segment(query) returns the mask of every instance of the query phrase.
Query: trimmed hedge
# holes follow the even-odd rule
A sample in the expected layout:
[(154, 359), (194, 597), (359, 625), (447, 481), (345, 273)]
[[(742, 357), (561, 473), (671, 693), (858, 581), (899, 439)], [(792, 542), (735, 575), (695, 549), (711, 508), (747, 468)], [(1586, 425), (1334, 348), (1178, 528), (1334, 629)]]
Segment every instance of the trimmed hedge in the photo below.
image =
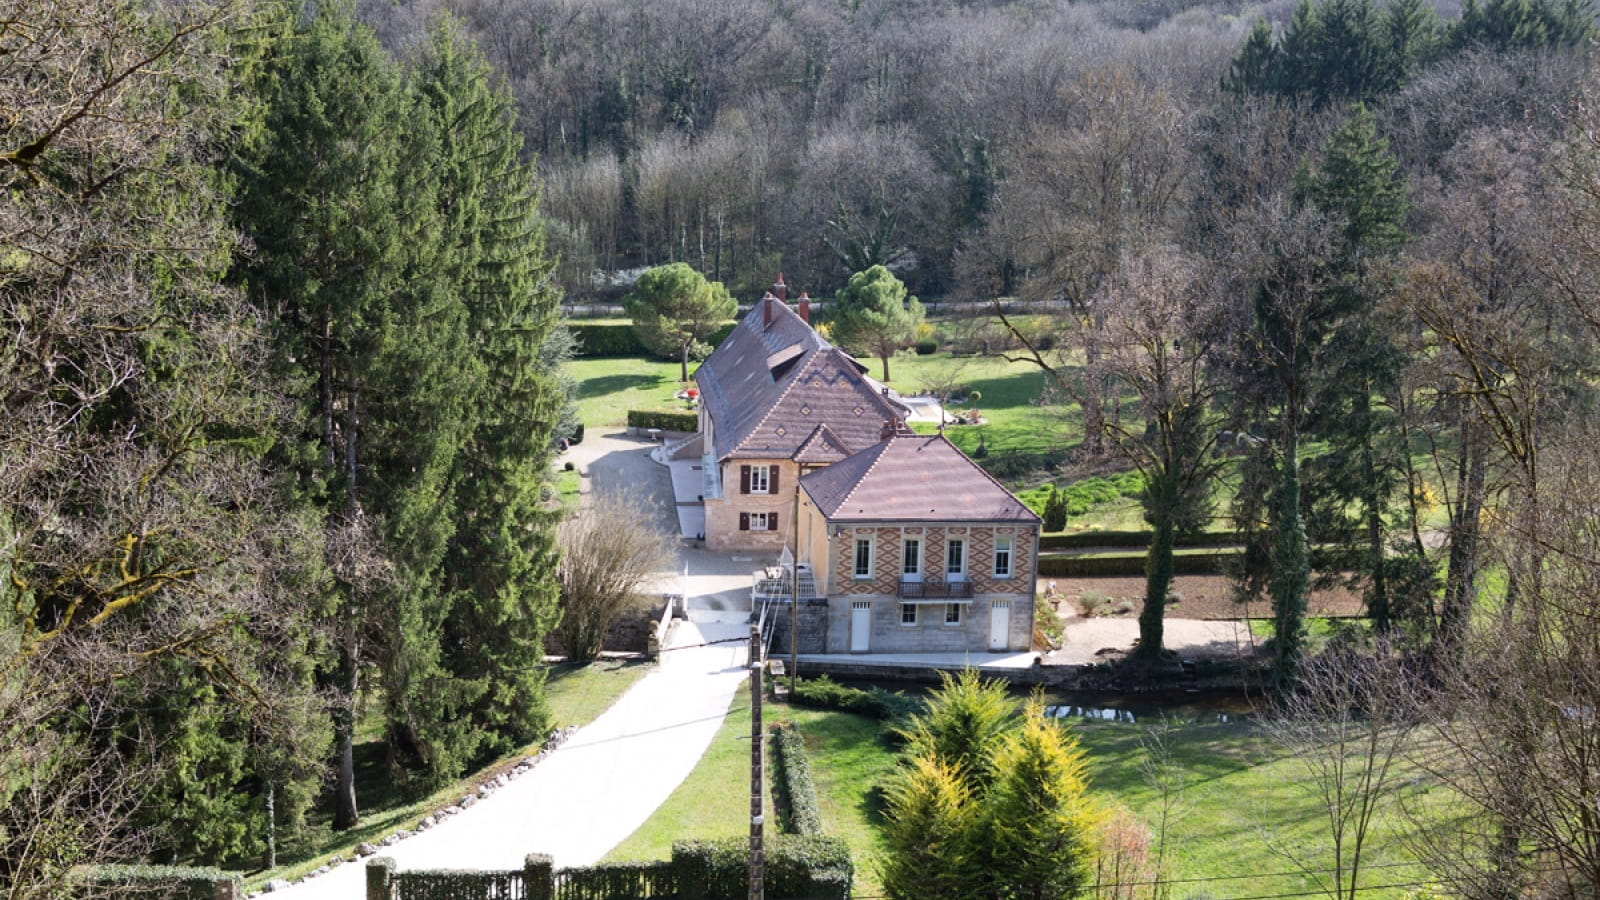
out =
[(655, 428), (665, 431), (684, 432), (695, 432), (698, 428), (698, 414), (694, 412), (674, 410), (629, 410), (627, 414), (627, 423), (629, 427), (642, 429)]
[[(582, 358), (589, 357), (648, 356), (654, 355), (641, 341), (631, 323), (587, 323), (580, 321), (568, 321), (568, 327), (576, 339), (578, 344), (575, 356)], [(721, 326), (707, 338), (706, 343), (715, 348), (730, 334), (737, 323), (729, 322)], [(658, 358), (677, 359), (675, 355), (669, 354)]]
[(881, 720), (887, 720), (917, 712), (921, 706), (921, 701), (903, 694), (876, 687), (862, 689), (841, 685), (824, 675), (816, 678), (799, 680), (790, 701), (797, 706), (852, 712)]
[[(764, 887), (766, 896), (788, 900), (847, 900), (853, 877), (853, 866), (846, 843), (838, 838), (780, 835), (765, 841)], [(744, 838), (730, 838), (714, 841), (680, 841), (673, 845), (672, 864), (678, 869), (680, 900), (740, 900), (748, 896), (748, 841)]]
[(820, 811), (814, 784), (802, 737), (795, 725), (791, 723), (786, 727), (779, 725), (773, 728), (773, 738), (776, 751), (775, 757), (788, 807), (787, 832), (805, 836), (817, 836), (823, 833)]
[(476, 900), (495, 897), (513, 897), (525, 882), (524, 870), (410, 870), (393, 872), (392, 883), (398, 887), (398, 896), (411, 900)]
[(666, 861), (604, 863), (589, 867), (559, 869), (555, 874), (554, 900), (671, 900), (679, 895), (678, 870), (674, 863)]
[[(1040, 555), (1038, 570), (1039, 576), (1068, 577), (1131, 576), (1144, 575), (1146, 553), (1106, 556)], [(1174, 575), (1215, 575), (1228, 573), (1242, 555), (1239, 550), (1220, 550), (1207, 553), (1173, 555)]]
[[(1067, 534), (1043, 534), (1040, 539), (1041, 551), (1101, 547), (1122, 547), (1144, 549), (1149, 548), (1154, 535), (1147, 531), (1086, 531)], [(1238, 536), (1231, 532), (1204, 532), (1177, 536), (1176, 545), (1180, 547), (1229, 547), (1238, 545)]]
[[(1042, 577), (1142, 576), (1145, 572), (1146, 553), (1103, 556), (1040, 555), (1037, 574)], [(1173, 569), (1175, 575), (1224, 575), (1234, 572), (1244, 555), (1240, 548), (1219, 548), (1204, 553), (1174, 554)], [(1357, 561), (1356, 555), (1337, 548), (1312, 548), (1311, 560), (1314, 570), (1329, 571), (1348, 569)]]
[(242, 882), (238, 876), (213, 867), (188, 867), (132, 865), (104, 865), (81, 868), (73, 873), (73, 882), (102, 888), (120, 888), (129, 897), (169, 898), (173, 900), (221, 900), (244, 897)]

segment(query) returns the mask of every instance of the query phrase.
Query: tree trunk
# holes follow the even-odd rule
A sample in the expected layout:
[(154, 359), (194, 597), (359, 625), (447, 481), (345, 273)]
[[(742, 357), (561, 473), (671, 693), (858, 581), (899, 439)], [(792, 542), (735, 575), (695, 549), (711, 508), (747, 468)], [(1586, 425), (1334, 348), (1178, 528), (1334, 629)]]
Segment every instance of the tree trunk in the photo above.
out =
[(335, 723), (336, 740), (339, 750), (339, 763), (335, 795), (334, 828), (341, 830), (348, 829), (360, 824), (355, 787), (355, 775), (353, 755), (354, 706), (359, 686), (359, 663), (354, 645), (354, 624), (346, 623), (347, 634), (341, 660), (345, 681), (342, 685), (345, 703), (336, 714)]
[(1275, 678), (1280, 691), (1292, 690), (1298, 678), (1303, 649), (1307, 583), (1309, 578), (1309, 557), (1300, 509), (1300, 478), (1298, 464), (1298, 429), (1292, 422), (1284, 429), (1279, 505), (1276, 525), (1277, 531), (1272, 550), (1273, 568), (1270, 584), (1275, 624)]
[(1356, 403), (1356, 415), (1362, 427), (1362, 466), (1363, 494), (1370, 584), (1366, 605), (1375, 630), (1381, 635), (1389, 633), (1392, 627), (1392, 613), (1384, 562), (1383, 525), (1380, 492), (1381, 487), (1370, 419), (1370, 384), (1365, 386)]
[(687, 366), (687, 361), (690, 345), (690, 341), (686, 340), (681, 343), (680, 350), (680, 364), (681, 368), (680, 375), (680, 383), (688, 383)]
[(1085, 336), (1085, 365), (1082, 377), (1081, 404), (1083, 419), (1083, 438), (1082, 449), (1088, 456), (1099, 457), (1105, 454), (1105, 418), (1103, 406), (1103, 387), (1100, 370), (1100, 350), (1097, 336), (1093, 330), (1098, 324), (1091, 324), (1090, 333)]
[(1450, 540), (1446, 579), (1438, 629), (1435, 635), (1435, 666), (1458, 661), (1476, 597), (1476, 579), (1479, 548), (1479, 523), (1485, 491), (1485, 448), (1477, 427), (1464, 412), (1460, 430), (1462, 451), (1457, 470), (1457, 502), (1450, 524)]
[[(1159, 487), (1161, 508), (1155, 511), (1154, 534), (1146, 562), (1146, 586), (1144, 606), (1139, 617), (1139, 639), (1138, 656), (1150, 659), (1157, 658), (1163, 649), (1164, 629), (1164, 612), (1173, 575), (1176, 530), (1171, 513), (1176, 504), (1176, 490), (1168, 483)], [(1162, 480), (1169, 483), (1174, 476), (1164, 474)]]

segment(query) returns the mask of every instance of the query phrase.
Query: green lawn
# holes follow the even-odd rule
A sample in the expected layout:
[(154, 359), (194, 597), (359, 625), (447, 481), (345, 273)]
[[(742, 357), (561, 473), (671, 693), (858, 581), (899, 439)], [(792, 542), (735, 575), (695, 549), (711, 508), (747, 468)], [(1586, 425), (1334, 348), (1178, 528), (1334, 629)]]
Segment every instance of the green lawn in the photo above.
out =
[[(258, 890), (266, 881), (279, 878), (293, 880), (311, 871), (336, 854), (352, 857), (356, 844), (376, 841), (397, 830), (410, 828), (429, 811), (452, 804), (483, 777), (476, 772), (419, 800), (404, 797), (390, 782), (375, 715), (366, 715), (358, 729), (357, 758), (357, 794), (362, 814), (360, 826), (344, 832), (333, 831), (326, 803), (314, 812), (300, 836), (280, 843), (279, 867), (252, 875), (247, 881), (248, 890)], [(547, 677), (547, 697), (552, 725), (582, 724), (593, 720), (651, 668), (645, 663), (606, 661), (587, 666), (561, 665), (551, 667)], [(495, 769), (537, 752), (541, 742), (536, 742), (484, 767), (484, 771)]]
[(679, 389), (679, 365), (675, 362), (664, 362), (638, 357), (577, 358), (566, 365), (576, 381), (576, 395), (580, 419), (587, 429), (613, 429), (626, 425), (626, 412), (631, 409), (667, 409), (682, 406), (672, 395)]
[[(1300, 863), (1325, 867), (1331, 859), (1324, 814), (1311, 791), (1304, 764), (1288, 757), (1249, 722), (1175, 725), (1167, 739), (1182, 779), (1166, 834), (1168, 878), (1179, 880), (1170, 895), (1175, 898), (1222, 897), (1317, 891), (1317, 883), (1300, 872)], [(874, 861), (880, 850), (878, 786), (895, 765), (895, 752), (880, 739), (882, 723), (856, 715), (767, 704), (768, 721), (794, 720), (806, 739), (826, 832), (849, 842), (856, 865), (855, 894), (873, 897), (881, 892)], [(684, 785), (648, 823), (611, 855), (612, 859), (664, 859), (678, 837), (744, 835), (747, 807), (743, 787), (748, 776), (748, 704), (742, 693), (712, 749)], [(1162, 798), (1143, 773), (1145, 725), (1087, 720), (1070, 723), (1089, 755), (1093, 788), (1103, 803), (1125, 806), (1151, 830), (1152, 848)], [(1363, 880), (1364, 893), (1380, 898), (1398, 898), (1407, 891), (1380, 887), (1425, 878), (1388, 821), (1370, 840), (1365, 865), (1375, 866)]]

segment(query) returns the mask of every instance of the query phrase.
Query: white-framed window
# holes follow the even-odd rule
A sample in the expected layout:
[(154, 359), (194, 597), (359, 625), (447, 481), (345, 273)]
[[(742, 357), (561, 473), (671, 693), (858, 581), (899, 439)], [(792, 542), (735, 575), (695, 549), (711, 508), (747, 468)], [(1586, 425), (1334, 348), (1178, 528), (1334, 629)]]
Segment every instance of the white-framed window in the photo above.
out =
[(740, 531), (776, 531), (778, 527), (778, 512), (740, 512)]
[(964, 539), (950, 539), (947, 545), (946, 564), (947, 580), (952, 581), (965, 581), (965, 562)]
[(870, 538), (856, 538), (854, 544), (854, 559), (853, 574), (855, 578), (860, 579), (870, 578), (873, 573), (873, 546)]
[(750, 494), (770, 494), (771, 477), (771, 466), (752, 466), (750, 473)]
[(994, 560), (994, 575), (998, 578), (1010, 578), (1012, 573), (1012, 561), (1013, 539), (1009, 537), (997, 537), (996, 542)]
[(902, 579), (910, 581), (920, 580), (921, 574), (921, 539), (909, 538), (904, 540), (903, 546), (902, 569)]
[(917, 623), (917, 604), (903, 603), (900, 609), (900, 624), (903, 626), (915, 626)]
[(956, 603), (951, 603), (946, 605), (944, 623), (948, 626), (957, 626), (961, 624), (962, 618), (962, 604)]

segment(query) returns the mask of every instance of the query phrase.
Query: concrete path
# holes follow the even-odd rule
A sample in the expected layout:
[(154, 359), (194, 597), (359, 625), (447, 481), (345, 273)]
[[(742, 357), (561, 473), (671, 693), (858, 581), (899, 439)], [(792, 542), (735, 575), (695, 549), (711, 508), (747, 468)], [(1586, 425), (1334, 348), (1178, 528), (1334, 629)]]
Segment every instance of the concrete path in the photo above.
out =
[[(664, 651), (660, 668), (644, 677), (614, 705), (528, 773), (432, 829), (380, 850), (402, 870), (425, 868), (518, 869), (529, 852), (551, 853), (558, 867), (594, 864), (647, 820), (694, 768), (720, 726), (734, 694), (745, 679), (747, 625), (679, 622), (672, 632), (670, 646), (686, 648)], [(358, 862), (270, 894), (295, 900), (361, 900), (365, 866)], [(726, 639), (730, 642), (693, 648), (688, 645)]]

